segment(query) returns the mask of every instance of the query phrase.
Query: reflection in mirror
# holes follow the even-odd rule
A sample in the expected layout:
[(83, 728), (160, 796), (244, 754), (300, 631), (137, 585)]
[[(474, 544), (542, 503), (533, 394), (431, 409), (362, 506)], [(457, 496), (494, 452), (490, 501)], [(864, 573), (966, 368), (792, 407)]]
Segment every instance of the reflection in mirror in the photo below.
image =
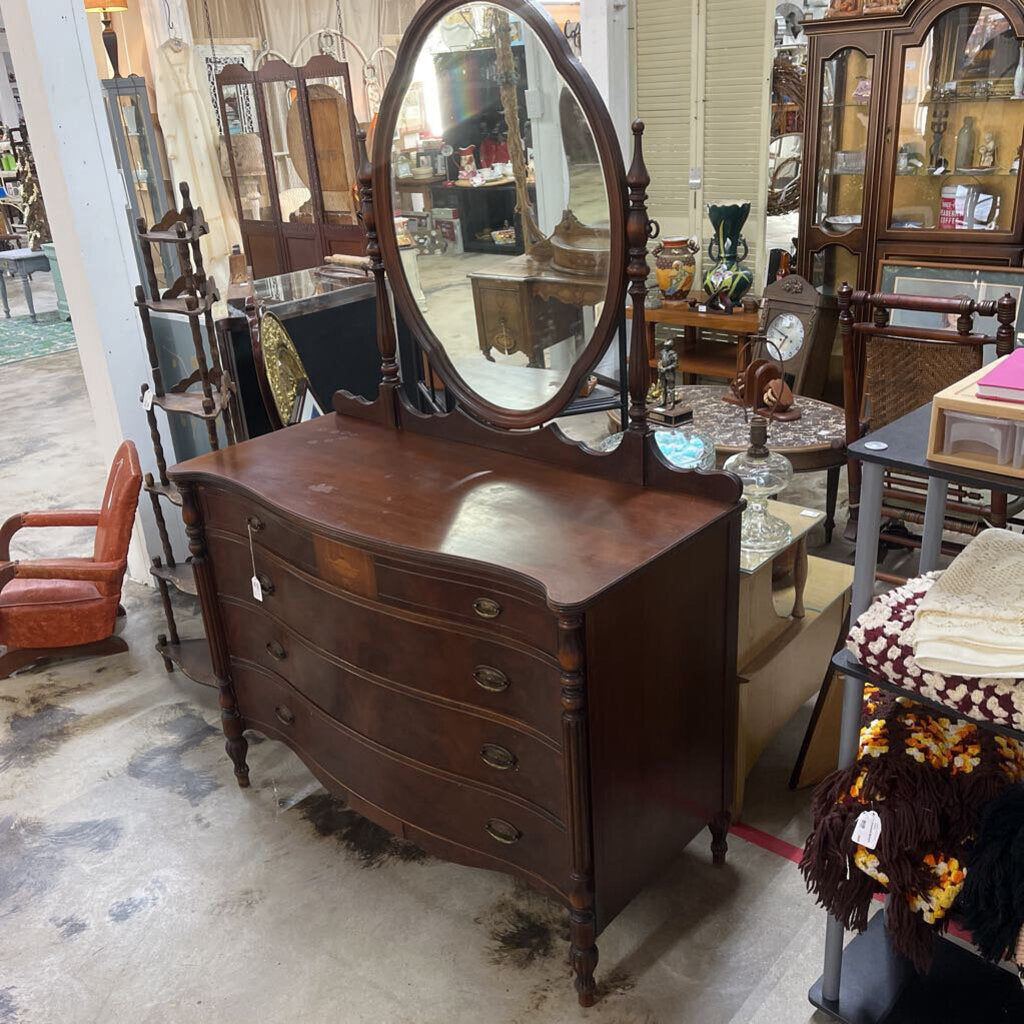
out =
[(397, 119), (391, 165), (397, 231), (407, 280), (425, 319), (464, 384), (489, 403), (510, 410), (534, 410), (555, 396), (591, 338), (605, 299), (610, 248), (609, 204), (596, 143), (576, 96), (562, 79), (544, 45), (529, 26), (498, 5), (474, 2), (462, 5), (441, 19), (422, 46)]

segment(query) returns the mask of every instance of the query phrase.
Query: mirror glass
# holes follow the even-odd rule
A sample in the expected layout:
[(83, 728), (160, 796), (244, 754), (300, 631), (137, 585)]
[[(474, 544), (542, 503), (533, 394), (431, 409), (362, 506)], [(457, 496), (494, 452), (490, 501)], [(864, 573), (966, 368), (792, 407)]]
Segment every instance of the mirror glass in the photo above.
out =
[(391, 171), (396, 228), (405, 276), (420, 311), (465, 385), (486, 401), (507, 410), (534, 410), (554, 397), (592, 337), (605, 300), (610, 252), (610, 212), (604, 177), (594, 137), (575, 95), (560, 75), (544, 45), (530, 27), (503, 8), (489, 3), (466, 3), (444, 16), (429, 34), (416, 59), (412, 80), (401, 103), (393, 144)]

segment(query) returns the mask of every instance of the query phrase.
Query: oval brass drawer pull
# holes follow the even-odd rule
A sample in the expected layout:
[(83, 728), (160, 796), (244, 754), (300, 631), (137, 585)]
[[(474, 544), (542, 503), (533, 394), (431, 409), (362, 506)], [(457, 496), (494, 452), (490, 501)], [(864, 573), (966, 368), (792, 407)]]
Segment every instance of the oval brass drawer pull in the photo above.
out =
[(496, 601), (490, 598), (481, 597), (474, 600), (473, 607), (476, 614), (482, 618), (490, 620), (496, 619), (500, 614), (502, 610), (501, 605)]
[(522, 836), (522, 832), (512, 824), (502, 819), (493, 818), (488, 820), (485, 826), (485, 830), (492, 839), (504, 845), (511, 845), (517, 842)]
[(277, 640), (272, 640), (266, 644), (266, 649), (271, 656), (276, 660), (281, 661), (285, 659), (287, 655), (285, 648)]
[(260, 583), (261, 591), (264, 596), (269, 596), (273, 594), (275, 588), (272, 580), (266, 573), (258, 573), (257, 577)]
[(489, 692), (496, 693), (502, 692), (508, 688), (510, 684), (507, 676), (499, 670), (489, 666), (482, 665), (476, 667), (473, 672), (474, 679), (478, 686)]
[(255, 533), (263, 530), (265, 525), (261, 519), (257, 516), (249, 516), (247, 519), (247, 525), (250, 530)]
[(481, 749), (481, 758), (487, 766), (500, 771), (518, 770), (518, 762), (516, 756), (506, 748), (496, 744), (484, 744)]
[(275, 707), (275, 714), (282, 723), (289, 726), (295, 723), (295, 715), (286, 705), (279, 705)]

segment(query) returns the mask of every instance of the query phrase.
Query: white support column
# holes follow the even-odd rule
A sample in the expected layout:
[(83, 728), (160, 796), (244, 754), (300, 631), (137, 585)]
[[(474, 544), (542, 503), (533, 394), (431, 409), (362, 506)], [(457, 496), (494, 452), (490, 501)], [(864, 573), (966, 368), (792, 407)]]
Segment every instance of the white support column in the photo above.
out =
[(631, 53), (629, 30), (629, 0), (581, 0), (580, 16), (581, 20), (582, 61), (606, 103), (618, 135), (627, 166), (631, 156), (631, 132), (630, 128), (632, 104)]
[(7, 125), (17, 125), (19, 121), (19, 109), (8, 76), (7, 56), (9, 52), (9, 44), (7, 40), (6, 31), (0, 25), (0, 123)]
[[(150, 379), (140, 322), (133, 301), (138, 275), (125, 206), (124, 184), (117, 170), (82, 0), (0, 0), (36, 163), (74, 325), (78, 349), (104, 460), (110, 459), (123, 437), (136, 440), (145, 470), (152, 468), (153, 456), (146, 419), (138, 398), (141, 383)], [(129, 571), (136, 580), (149, 580), (146, 541), (138, 520), (129, 557)], [(153, 552), (159, 548), (148, 502), (139, 502)]]

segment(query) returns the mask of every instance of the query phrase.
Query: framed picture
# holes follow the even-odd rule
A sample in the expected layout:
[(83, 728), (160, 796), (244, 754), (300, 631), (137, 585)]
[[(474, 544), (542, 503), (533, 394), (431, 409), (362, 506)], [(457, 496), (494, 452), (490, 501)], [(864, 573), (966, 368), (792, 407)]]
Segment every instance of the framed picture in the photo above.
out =
[(240, 64), (252, 70), (256, 52), (256, 40), (235, 40), (231, 41), (218, 41), (214, 50), (208, 43), (196, 43), (192, 48), (199, 67), (200, 81), (204, 82), (214, 114), (214, 119), (219, 135), (257, 132), (257, 120), (251, 88), (235, 89), (233, 96), (226, 96), (225, 103), (229, 125), (223, 125), (217, 97), (216, 77), (228, 64)]
[[(966, 265), (918, 262), (906, 260), (883, 260), (879, 262), (878, 291), (889, 294), (937, 297), (966, 297), (978, 301), (997, 300), (1009, 292), (1017, 302), (1016, 343), (1024, 345), (1024, 269), (989, 265)], [(891, 323), (896, 326), (909, 326), (933, 329), (955, 329), (956, 316), (947, 318), (939, 314), (900, 310), (893, 312)], [(977, 332), (994, 336), (997, 328), (995, 317), (975, 317)]]
[(323, 415), (321, 408), (310, 390), (308, 380), (302, 380), (297, 387), (296, 397), (291, 416), (289, 420), (288, 426), (310, 421)]

